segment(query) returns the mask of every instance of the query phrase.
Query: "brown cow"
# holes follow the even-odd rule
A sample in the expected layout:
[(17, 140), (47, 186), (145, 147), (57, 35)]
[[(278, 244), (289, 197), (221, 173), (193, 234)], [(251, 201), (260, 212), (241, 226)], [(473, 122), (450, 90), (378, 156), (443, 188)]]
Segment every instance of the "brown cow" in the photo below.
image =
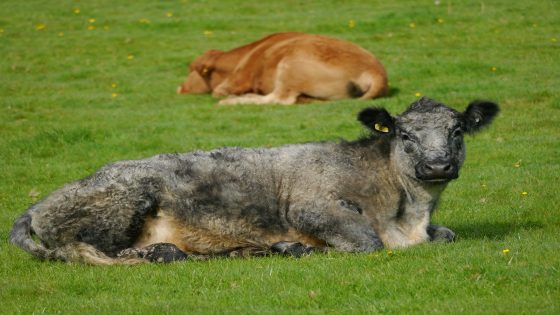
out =
[(292, 104), (309, 100), (335, 100), (349, 98), (369, 99), (385, 95), (388, 91), (388, 82), (386, 72), (382, 64), (368, 51), (350, 42), (324, 36), (293, 32), (273, 34), (257, 41), (226, 52), (211, 50), (194, 60), (189, 68), (190, 73), (182, 85), (178, 87), (177, 93), (211, 93), (216, 97), (230, 96), (220, 101), (220, 104), (230, 105), (235, 104)]

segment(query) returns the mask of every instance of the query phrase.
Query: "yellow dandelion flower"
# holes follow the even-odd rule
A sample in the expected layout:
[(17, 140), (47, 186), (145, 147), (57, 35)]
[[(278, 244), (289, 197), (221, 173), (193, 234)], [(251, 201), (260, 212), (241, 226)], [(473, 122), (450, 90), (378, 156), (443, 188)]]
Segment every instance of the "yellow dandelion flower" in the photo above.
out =
[(551, 42), (557, 42), (557, 38), (551, 38)]
[(311, 290), (308, 292), (308, 294), (309, 298), (313, 299), (317, 297), (317, 293), (315, 291)]
[(379, 253), (377, 252), (371, 252), (373, 253), (369, 253), (367, 256), (371, 258), (374, 258), (379, 257)]
[(206, 37), (212, 37), (214, 34), (212, 31), (206, 30), (203, 32)]
[(42, 192), (37, 191), (34, 187), (28, 194), (28, 196), (32, 198), (33, 199), (35, 199), (39, 197), (41, 193)]
[(409, 26), (411, 28), (415, 28), (416, 26), (416, 24), (414, 23), (410, 23)]
[(356, 26), (356, 22), (352, 19), (350, 19), (348, 23), (348, 27), (350, 28), (354, 28)]
[(118, 95), (118, 93), (112, 93), (111, 96), (112, 98), (116, 98)]
[(63, 37), (64, 36), (64, 32), (59, 32), (58, 35), (59, 37)]
[(78, 8), (74, 8), (73, 12), (75, 13), (73, 14), (80, 14), (81, 10)]
[(498, 71), (497, 70), (497, 68), (493, 66), (492, 68), (491, 66), (491, 71), (494, 72)]
[(112, 83), (111, 86), (112, 88), (116, 88), (117, 87), (117, 83)]
[(503, 254), (507, 255), (510, 251), (510, 250), (506, 248), (507, 249), (503, 249), (502, 252)]
[(528, 192), (524, 191), (519, 194), (524, 197), (528, 195)]
[(96, 27), (92, 25), (89, 25), (87, 29), (90, 30), (95, 30)]
[(173, 16), (173, 12), (167, 12), (166, 15), (168, 17), (172, 17)]
[(133, 60), (134, 59), (134, 55), (130, 54), (127, 56), (128, 61), (129, 60)]
[(417, 97), (421, 97), (422, 95), (420, 92), (416, 92), (415, 95)]
[(394, 254), (395, 253), (391, 250), (388, 250), (387, 253), (388, 256), (393, 256)]
[(444, 23), (444, 19), (440, 18), (437, 18), (437, 22), (440, 24), (443, 24)]
[(95, 23), (96, 21), (96, 19), (94, 18), (89, 18), (88, 21), (90, 23)]
[(47, 27), (46, 24), (42, 23), (40, 23), (36, 25), (36, 30), (43, 30)]

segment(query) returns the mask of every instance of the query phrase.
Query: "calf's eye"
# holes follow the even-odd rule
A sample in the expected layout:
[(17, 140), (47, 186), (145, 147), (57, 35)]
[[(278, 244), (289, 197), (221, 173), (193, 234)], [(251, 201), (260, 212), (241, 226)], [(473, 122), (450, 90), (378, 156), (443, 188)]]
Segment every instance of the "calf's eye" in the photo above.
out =
[(404, 141), (412, 141), (412, 139), (408, 134), (402, 133), (401, 135), (401, 139)]

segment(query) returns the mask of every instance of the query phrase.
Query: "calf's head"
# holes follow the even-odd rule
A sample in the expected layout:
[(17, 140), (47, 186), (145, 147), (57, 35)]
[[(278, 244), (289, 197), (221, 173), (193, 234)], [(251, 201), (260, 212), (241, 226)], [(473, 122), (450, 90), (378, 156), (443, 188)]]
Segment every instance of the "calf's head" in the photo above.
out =
[(373, 132), (373, 136), (389, 142), (391, 149), (391, 157), (402, 174), (422, 183), (429, 184), (444, 184), (458, 177), (460, 168), (464, 162), (465, 154), (463, 135), (475, 133), (485, 126), (489, 125), (499, 111), (498, 104), (488, 101), (472, 101), (464, 112), (459, 112), (433, 100), (427, 98), (423, 98), (411, 104), (409, 108), (400, 115), (393, 117), (383, 108), (366, 108), (359, 114), (358, 119)]

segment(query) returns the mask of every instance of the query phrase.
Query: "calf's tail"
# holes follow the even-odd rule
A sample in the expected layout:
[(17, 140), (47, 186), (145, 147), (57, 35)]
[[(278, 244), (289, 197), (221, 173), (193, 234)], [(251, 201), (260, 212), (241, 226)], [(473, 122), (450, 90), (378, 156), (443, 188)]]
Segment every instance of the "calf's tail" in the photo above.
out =
[(23, 249), (23, 250), (36, 257), (43, 260), (49, 258), (50, 251), (45, 247), (41, 244), (39, 244), (34, 240), (32, 236), (34, 232), (33, 231), (31, 226), (32, 218), (29, 210), (16, 220), (11, 231), (10, 235), (10, 239), (11, 243)]

